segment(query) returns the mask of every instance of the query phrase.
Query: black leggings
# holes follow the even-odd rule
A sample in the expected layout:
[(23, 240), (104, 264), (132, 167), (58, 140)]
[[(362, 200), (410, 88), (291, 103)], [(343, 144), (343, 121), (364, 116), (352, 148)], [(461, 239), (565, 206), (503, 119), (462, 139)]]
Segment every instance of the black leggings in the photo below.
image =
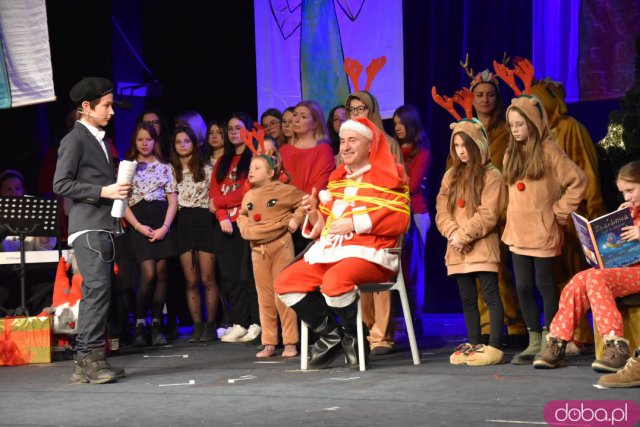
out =
[(481, 336), (481, 332), (480, 315), (477, 302), (478, 298), (476, 283), (476, 277), (480, 282), (481, 291), (488, 308), (490, 317), (490, 338), (489, 345), (496, 348), (501, 348), (502, 329), (504, 321), (504, 311), (499, 292), (497, 273), (491, 272), (474, 272), (476, 273), (459, 274), (453, 275), (456, 280), (462, 301), (462, 305), (469, 342), (474, 345), (479, 344)]
[(554, 258), (543, 258), (520, 255), (512, 253), (513, 264), (516, 282), (516, 288), (520, 306), (522, 311), (525, 322), (529, 330), (533, 332), (541, 332), (539, 308), (534, 293), (533, 270), (535, 270), (535, 285), (542, 297), (545, 325), (548, 331), (551, 322), (558, 310), (559, 297), (557, 289), (553, 279), (552, 269)]

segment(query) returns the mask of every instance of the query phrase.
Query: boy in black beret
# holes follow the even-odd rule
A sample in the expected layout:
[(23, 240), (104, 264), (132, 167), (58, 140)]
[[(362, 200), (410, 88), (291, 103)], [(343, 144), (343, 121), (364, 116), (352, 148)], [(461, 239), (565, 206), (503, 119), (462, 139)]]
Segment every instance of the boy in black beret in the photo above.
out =
[(111, 287), (111, 264), (114, 254), (112, 233), (117, 222), (111, 215), (113, 200), (126, 198), (131, 185), (115, 183), (114, 168), (109, 142), (104, 139), (104, 128), (113, 116), (113, 83), (107, 79), (96, 77), (89, 77), (83, 79), (70, 90), (70, 97), (76, 106), (80, 118), (69, 133), (61, 140), (53, 185), (54, 193), (72, 200), (69, 216), (69, 231), (68, 242), (73, 247), (79, 270), (83, 278), (82, 291), (83, 296), (79, 308), (77, 351), (72, 381), (96, 384), (115, 382), (117, 378), (124, 376), (124, 370), (109, 365), (104, 354), (104, 334), (109, 308)]

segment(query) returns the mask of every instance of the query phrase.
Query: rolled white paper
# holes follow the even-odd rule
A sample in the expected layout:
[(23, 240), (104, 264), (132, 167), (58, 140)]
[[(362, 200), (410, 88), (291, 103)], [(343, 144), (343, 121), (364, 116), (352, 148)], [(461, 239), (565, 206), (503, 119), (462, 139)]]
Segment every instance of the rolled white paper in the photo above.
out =
[[(121, 184), (126, 183), (131, 184), (136, 171), (137, 165), (137, 161), (132, 161), (124, 160), (120, 162), (118, 171), (117, 182)], [(114, 200), (111, 212), (111, 216), (115, 218), (122, 218), (126, 210), (128, 203), (128, 198)]]

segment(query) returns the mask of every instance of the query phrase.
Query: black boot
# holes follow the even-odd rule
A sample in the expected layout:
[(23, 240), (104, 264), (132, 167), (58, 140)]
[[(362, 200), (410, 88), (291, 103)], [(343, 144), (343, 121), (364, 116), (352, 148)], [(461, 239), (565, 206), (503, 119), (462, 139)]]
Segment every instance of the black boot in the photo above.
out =
[(314, 369), (322, 369), (330, 366), (335, 359), (342, 354), (342, 330), (326, 307), (324, 300), (318, 293), (308, 293), (303, 299), (291, 307), (295, 311), (299, 318), (305, 322), (312, 331), (319, 336), (312, 348), (308, 366)]
[[(344, 335), (342, 341), (342, 347), (346, 357), (347, 367), (351, 369), (359, 369), (358, 349), (357, 326), (357, 316), (358, 298), (356, 295), (356, 299), (349, 305), (345, 307), (329, 307), (341, 320), (344, 331)], [(368, 332), (367, 328), (363, 323), (364, 347), (365, 366), (368, 366), (369, 356), (369, 346), (367, 338)]]

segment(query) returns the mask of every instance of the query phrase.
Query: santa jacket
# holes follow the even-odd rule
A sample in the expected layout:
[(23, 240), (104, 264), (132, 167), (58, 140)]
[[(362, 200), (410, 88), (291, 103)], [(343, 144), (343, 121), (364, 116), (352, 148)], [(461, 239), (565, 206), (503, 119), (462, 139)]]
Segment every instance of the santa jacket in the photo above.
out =
[[(409, 222), (409, 214), (385, 207), (366, 213), (357, 214), (376, 205), (362, 200), (345, 200), (333, 196), (327, 190), (319, 194), (320, 201), (331, 213), (334, 219), (353, 217), (355, 231), (344, 235), (329, 234), (323, 231), (328, 218), (324, 213), (312, 228), (306, 216), (303, 227), (303, 236), (309, 238), (318, 238), (304, 256), (305, 261), (311, 264), (322, 263), (333, 263), (349, 258), (358, 258), (367, 260), (395, 272), (398, 268), (398, 255), (386, 253), (383, 249), (397, 247), (398, 237), (406, 232)], [(342, 194), (346, 197), (359, 196), (377, 197), (387, 200), (399, 199), (406, 207), (409, 202), (407, 195), (397, 196), (374, 189), (359, 188), (354, 185), (334, 189), (332, 192)], [(358, 182), (376, 184), (369, 164), (352, 174), (343, 166), (333, 173), (330, 182), (343, 178)], [(392, 189), (402, 194), (406, 189)], [(341, 171), (347, 174), (340, 178)]]

